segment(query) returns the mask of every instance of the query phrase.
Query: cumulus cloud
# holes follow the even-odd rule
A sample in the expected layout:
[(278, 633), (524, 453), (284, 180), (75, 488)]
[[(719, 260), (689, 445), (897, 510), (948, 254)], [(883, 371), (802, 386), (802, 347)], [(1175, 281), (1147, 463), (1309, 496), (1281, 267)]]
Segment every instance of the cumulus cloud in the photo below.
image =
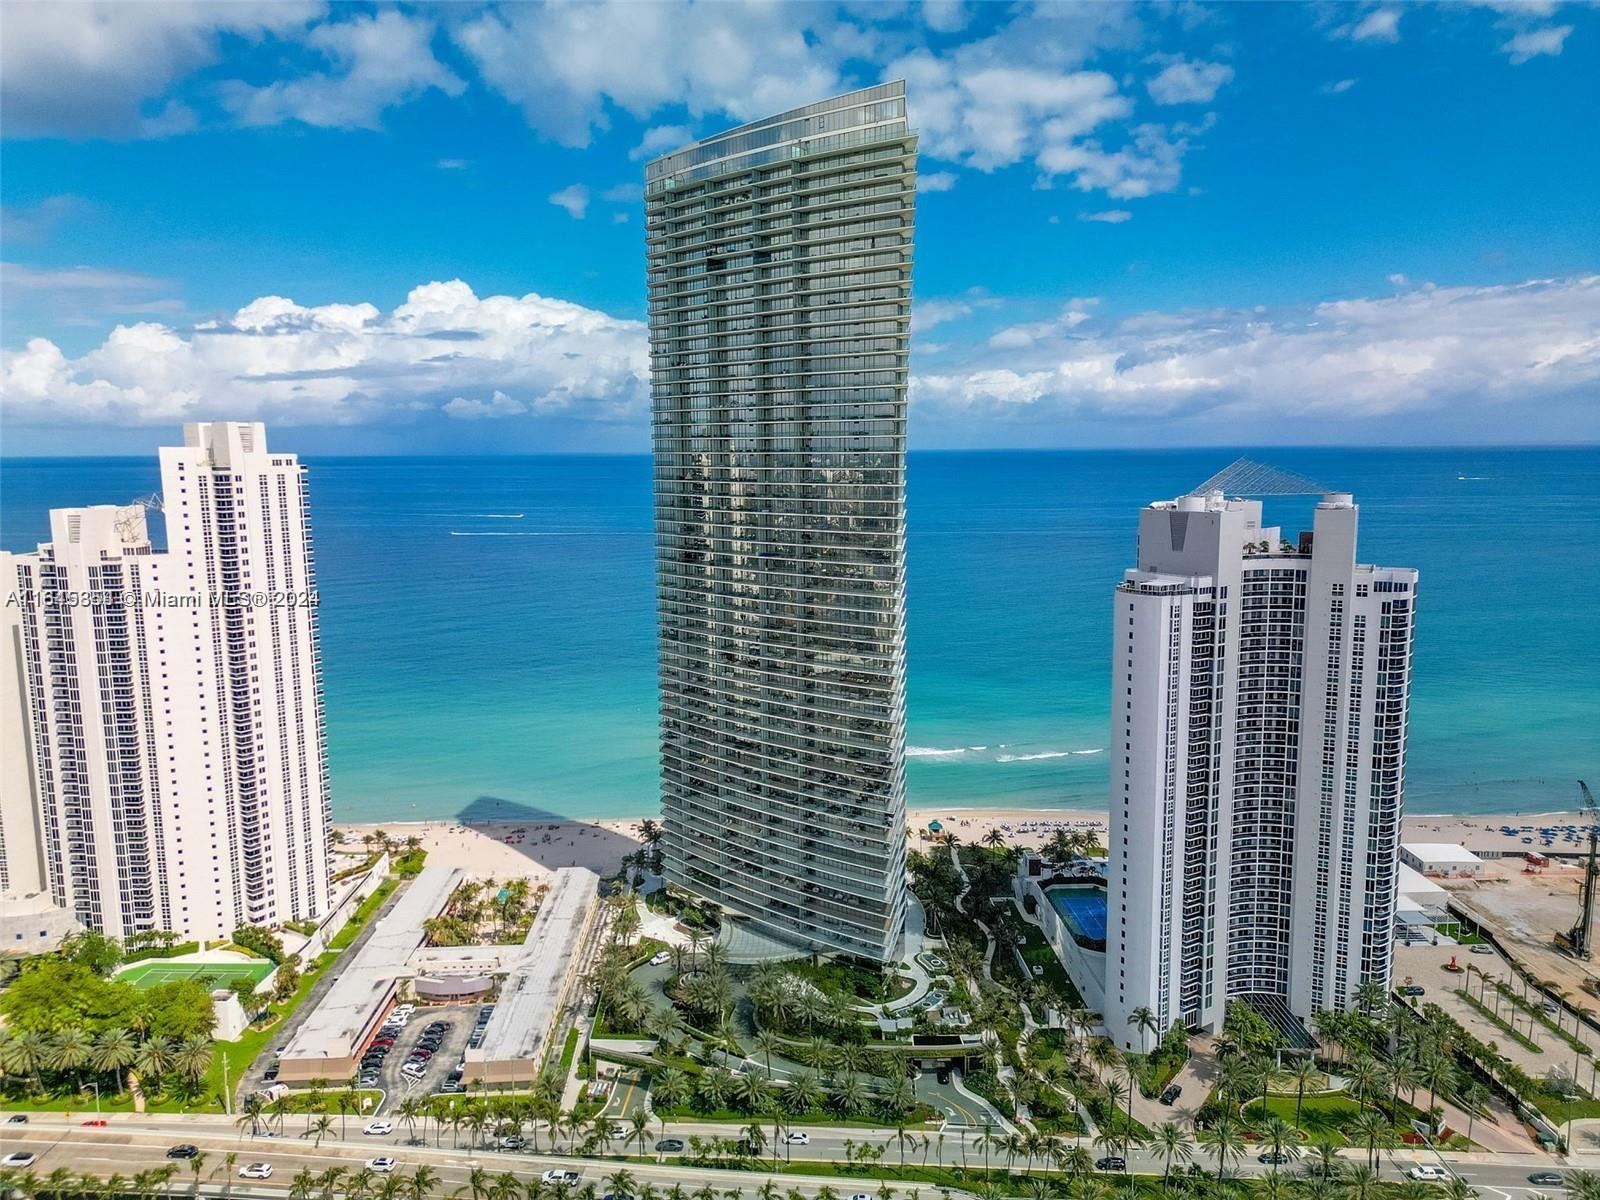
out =
[(1340, 27), (1338, 33), (1355, 41), (1377, 41), (1394, 43), (1399, 41), (1399, 22), (1401, 13), (1398, 8), (1381, 7), (1372, 10), (1359, 20)]
[(70, 3), (11, 3), (0, 5), (0, 101), (8, 136), (128, 137), (161, 135), (193, 127), (193, 115), (183, 105), (168, 104), (154, 113), (146, 111), (176, 80), (216, 60), (220, 41), (227, 35), (251, 39), (295, 35), (325, 11), (321, 3), (296, 0), (235, 0), (224, 5), (195, 0), (137, 4), (86, 1)]
[(1511, 435), (1555, 398), (1589, 395), (1600, 382), (1600, 275), (1493, 287), (1415, 287), (1395, 295), (1322, 304), (1304, 312), (1271, 317), (1258, 310), (1222, 310), (1199, 313), (1151, 313), (1111, 323), (1091, 318), (1089, 306), (1075, 301), (1054, 321), (1012, 327), (995, 335), (988, 349), (956, 368), (920, 375), (913, 380), (915, 402), (921, 408), (975, 422), (984, 414), (1028, 413), (1053, 420), (1066, 416), (1180, 418), (1212, 416), (1232, 422), (1303, 417), (1347, 421), (1447, 410), (1455, 417), (1479, 409), (1488, 434)]
[(1561, 54), (1566, 39), (1574, 28), (1570, 25), (1544, 27), (1523, 32), (1511, 37), (1501, 48), (1507, 53), (1512, 64), (1521, 65), (1538, 56), (1557, 56)]
[(74, 359), (42, 337), (0, 356), (0, 373), (8, 421), (38, 424), (87, 423), (133, 425), (232, 415), (307, 424), (350, 424), (408, 412), (444, 410), (455, 416), (488, 415), (507, 404), (494, 398), (497, 391), (541, 413), (563, 412), (593, 421), (641, 421), (648, 406), (647, 348), (643, 324), (541, 295), (478, 297), (464, 281), (419, 285), (390, 313), (365, 303), (306, 307), (276, 295), (256, 299), (227, 319), (182, 330), (151, 322), (116, 327), (101, 345)]
[(530, 411), (529, 406), (496, 389), (487, 400), (455, 397), (442, 406), (442, 410), (449, 416), (460, 419), (482, 419), (499, 418), (522, 415)]
[(1169, 63), (1155, 76), (1147, 82), (1147, 89), (1156, 103), (1164, 105), (1208, 103), (1214, 99), (1219, 89), (1234, 78), (1234, 68), (1225, 64), (1201, 61), (1191, 61), (1180, 58)]
[(946, 171), (935, 171), (919, 173), (917, 180), (916, 187), (919, 192), (945, 192), (954, 188), (958, 178), (954, 172)]
[(585, 219), (590, 199), (590, 193), (587, 186), (580, 184), (572, 184), (552, 194), (548, 198), (550, 203), (565, 210), (573, 219), (580, 220)]
[(587, 147), (596, 132), (609, 128), (614, 108), (643, 120), (665, 105), (681, 105), (693, 116), (716, 112), (741, 121), (785, 109), (843, 89), (837, 54), (817, 53), (815, 24), (826, 24), (817, 9), (803, 5), (735, 5), (719, 4), (643, 5), (614, 0), (605, 4), (521, 5), (483, 12), (457, 26), (456, 38), (487, 84), (521, 107), (530, 126), (566, 146)]
[(272, 125), (292, 120), (318, 127), (376, 129), (384, 109), (414, 99), (432, 88), (454, 97), (465, 89), (465, 83), (436, 59), (430, 45), (435, 30), (432, 22), (391, 9), (315, 26), (304, 39), (308, 49), (329, 63), (329, 69), (259, 86), (229, 80), (221, 92), (223, 106), (245, 125)]

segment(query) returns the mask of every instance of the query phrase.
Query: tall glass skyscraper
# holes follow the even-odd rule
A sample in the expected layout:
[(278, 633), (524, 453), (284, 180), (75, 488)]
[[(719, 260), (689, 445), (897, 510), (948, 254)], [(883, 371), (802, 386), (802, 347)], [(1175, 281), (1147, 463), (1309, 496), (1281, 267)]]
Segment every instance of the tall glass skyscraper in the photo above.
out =
[(804, 948), (886, 959), (896, 955), (905, 913), (904, 694), (904, 474), (916, 139), (907, 126), (903, 82), (893, 82), (829, 99), (713, 136), (647, 164), (646, 204), (657, 542), (665, 871), (673, 882)]

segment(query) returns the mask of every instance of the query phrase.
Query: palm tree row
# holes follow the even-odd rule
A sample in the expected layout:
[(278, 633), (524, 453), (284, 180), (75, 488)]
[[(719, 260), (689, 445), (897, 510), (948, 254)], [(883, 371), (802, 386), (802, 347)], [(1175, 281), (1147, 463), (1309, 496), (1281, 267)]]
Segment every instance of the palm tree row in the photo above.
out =
[(26, 1029), (0, 1033), (0, 1069), (9, 1080), (20, 1082), (36, 1095), (68, 1085), (75, 1095), (84, 1091), (87, 1082), (109, 1085), (112, 1092), (126, 1092), (128, 1071), (134, 1072), (147, 1091), (158, 1091), (164, 1079), (172, 1078), (192, 1088), (211, 1070), (212, 1042), (202, 1035), (181, 1040), (161, 1035), (145, 1035), (130, 1029), (106, 1029), (96, 1034), (71, 1026), (49, 1033)]

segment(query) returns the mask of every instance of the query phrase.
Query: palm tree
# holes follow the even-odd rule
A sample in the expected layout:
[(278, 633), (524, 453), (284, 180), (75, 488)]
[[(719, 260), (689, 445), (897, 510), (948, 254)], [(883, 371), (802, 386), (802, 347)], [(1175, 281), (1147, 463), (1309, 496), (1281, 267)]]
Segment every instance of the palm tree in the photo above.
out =
[(1353, 1140), (1366, 1146), (1368, 1166), (1376, 1167), (1379, 1148), (1387, 1148), (1393, 1141), (1392, 1124), (1383, 1114), (1373, 1109), (1363, 1109), (1350, 1121), (1349, 1131)]
[(159, 1084), (160, 1077), (170, 1069), (174, 1050), (172, 1039), (158, 1035), (143, 1042), (132, 1065), (142, 1079), (149, 1079), (153, 1085)]
[(1258, 1127), (1257, 1132), (1275, 1156), (1286, 1157), (1292, 1160), (1300, 1156), (1301, 1151), (1297, 1141), (1297, 1129), (1292, 1125), (1277, 1115), (1269, 1115)]
[(1174, 1165), (1180, 1163), (1187, 1166), (1193, 1159), (1193, 1145), (1186, 1131), (1173, 1122), (1167, 1121), (1154, 1130), (1154, 1141), (1156, 1152), (1163, 1160), (1163, 1194), (1167, 1191)]
[(1304, 1096), (1307, 1089), (1318, 1080), (1320, 1073), (1313, 1059), (1308, 1057), (1300, 1059), (1288, 1073), (1287, 1081), (1296, 1088), (1296, 1102), (1294, 1124), (1300, 1127)]
[(333, 1119), (326, 1114), (319, 1114), (308, 1133), (315, 1135), (314, 1148), (320, 1148), (321, 1141), (331, 1130), (333, 1126)]
[(204, 1036), (197, 1035), (180, 1042), (173, 1052), (173, 1066), (181, 1076), (193, 1084), (209, 1071), (212, 1058), (212, 1041)]
[(1153, 1011), (1147, 1006), (1140, 1005), (1128, 1012), (1127, 1024), (1141, 1033), (1159, 1034), (1159, 1025)]
[(90, 1059), (92, 1052), (92, 1042), (86, 1033), (79, 1027), (69, 1027), (55, 1034), (52, 1045), (52, 1061), (56, 1070), (74, 1073), (74, 1092), (82, 1090), (81, 1080), (77, 1076), (78, 1070)]
[(425, 1165), (416, 1168), (407, 1180), (407, 1187), (412, 1200), (427, 1200), (428, 1196), (439, 1184), (439, 1176), (437, 1170)]
[(53, 1050), (50, 1040), (45, 1034), (31, 1030), (21, 1030), (0, 1042), (0, 1067), (6, 1074), (31, 1076), (35, 1093), (42, 1091), (41, 1071), (49, 1064)]
[(619, 1168), (606, 1178), (606, 1188), (614, 1196), (630, 1196), (637, 1185), (634, 1174), (625, 1168)]
[(1219, 1180), (1225, 1179), (1230, 1163), (1235, 1164), (1242, 1159), (1245, 1152), (1243, 1128), (1235, 1118), (1225, 1113), (1216, 1119), (1211, 1129), (1201, 1134), (1201, 1139), (1216, 1162)]
[(639, 1147), (639, 1153), (641, 1157), (645, 1154), (645, 1143), (648, 1133), (651, 1118), (649, 1113), (642, 1107), (637, 1107), (629, 1115), (629, 1123), (631, 1127), (632, 1139), (636, 1141)]
[(94, 1071), (111, 1075), (116, 1078), (119, 1091), (126, 1091), (126, 1083), (121, 1073), (135, 1060), (137, 1052), (137, 1042), (132, 1033), (125, 1029), (105, 1029), (95, 1037), (89, 1063)]

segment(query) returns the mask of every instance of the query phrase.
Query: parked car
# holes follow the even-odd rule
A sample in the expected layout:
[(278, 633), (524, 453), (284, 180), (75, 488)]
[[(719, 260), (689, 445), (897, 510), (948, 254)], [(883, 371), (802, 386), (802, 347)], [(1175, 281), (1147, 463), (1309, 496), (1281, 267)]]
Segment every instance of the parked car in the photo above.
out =
[(681, 1152), (685, 1147), (684, 1140), (673, 1138), (659, 1140), (655, 1145), (655, 1150), (659, 1153), (672, 1153)]
[(1095, 1163), (1096, 1170), (1107, 1172), (1118, 1172), (1125, 1171), (1127, 1167), (1125, 1157), (1112, 1155), (1099, 1158)]
[(188, 1159), (195, 1158), (199, 1153), (198, 1147), (192, 1144), (179, 1144), (170, 1147), (166, 1153), (166, 1157), (172, 1159)]
[(1494, 947), (1486, 943), (1473, 944), (1470, 948), (1470, 953), (1477, 954), (1495, 954)]
[(1171, 1107), (1181, 1095), (1181, 1087), (1176, 1084), (1169, 1084), (1161, 1093), (1159, 1097), (1160, 1103)]
[(1396, 989), (1399, 995), (1407, 997), (1413, 997), (1425, 995), (1425, 988), (1418, 985), (1407, 985)]
[(370, 1122), (363, 1127), (363, 1134), (370, 1136), (381, 1136), (391, 1134), (394, 1128), (394, 1123), (386, 1119), (378, 1119)]
[(670, 960), (671, 956), (670, 952), (666, 950), (662, 950), (655, 953), (649, 960), (649, 965), (654, 966), (658, 966), (663, 965)]
[(378, 1156), (368, 1160), (365, 1164), (366, 1168), (376, 1173), (390, 1173), (394, 1171), (397, 1165), (397, 1160), (389, 1156)]
[(28, 1152), (13, 1152), (0, 1159), (0, 1167), (11, 1169), (25, 1169), (32, 1165), (36, 1157), (34, 1153)]
[(271, 1164), (266, 1162), (256, 1162), (245, 1165), (238, 1173), (239, 1178), (250, 1180), (262, 1180), (269, 1179), (273, 1173), (273, 1168)]

